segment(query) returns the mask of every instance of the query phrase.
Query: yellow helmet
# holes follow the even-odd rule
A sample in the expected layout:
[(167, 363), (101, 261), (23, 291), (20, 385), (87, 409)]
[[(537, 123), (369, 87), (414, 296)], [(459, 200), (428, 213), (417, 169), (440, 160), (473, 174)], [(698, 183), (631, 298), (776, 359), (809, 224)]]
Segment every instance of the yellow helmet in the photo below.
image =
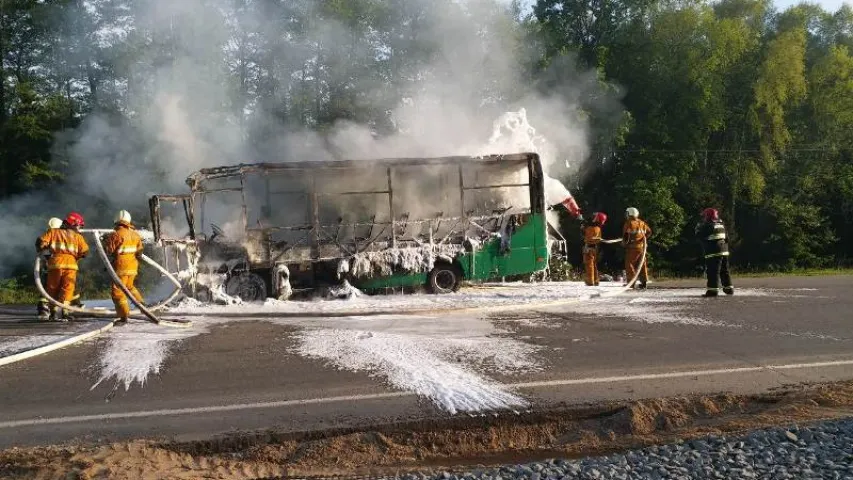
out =
[(62, 224), (62, 220), (60, 218), (54, 217), (49, 219), (48, 223), (48, 227), (52, 229), (56, 229), (61, 228)]
[(126, 210), (120, 210), (116, 215), (114, 222), (117, 224), (124, 224), (131, 225), (131, 214)]

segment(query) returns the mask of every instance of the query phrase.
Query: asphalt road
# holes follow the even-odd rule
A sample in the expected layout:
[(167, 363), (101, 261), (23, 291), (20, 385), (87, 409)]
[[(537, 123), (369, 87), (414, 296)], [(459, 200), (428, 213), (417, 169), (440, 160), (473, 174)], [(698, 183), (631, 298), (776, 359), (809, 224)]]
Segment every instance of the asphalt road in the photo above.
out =
[[(737, 279), (738, 289), (771, 289), (772, 295), (751, 294), (713, 299), (698, 298), (697, 281), (655, 284), (648, 292), (633, 292), (614, 300), (486, 316), (489, 321), (510, 329), (515, 337), (538, 347), (544, 369), (523, 375), (488, 375), (528, 399), (535, 410), (559, 405), (693, 393), (757, 393), (792, 384), (852, 379), (853, 375), (853, 276)], [(81, 441), (97, 442), (140, 437), (184, 440), (210, 437), (217, 434), (266, 429), (301, 431), (450, 416), (429, 401), (388, 386), (381, 376), (337, 370), (322, 362), (291, 353), (299, 327), (239, 321), (212, 328), (209, 332), (175, 343), (159, 374), (149, 376), (143, 387), (136, 385), (127, 390), (105, 382), (94, 388), (105, 339), (92, 341), (12, 365), (0, 367), (0, 447)], [(665, 316), (678, 303), (678, 321)]]

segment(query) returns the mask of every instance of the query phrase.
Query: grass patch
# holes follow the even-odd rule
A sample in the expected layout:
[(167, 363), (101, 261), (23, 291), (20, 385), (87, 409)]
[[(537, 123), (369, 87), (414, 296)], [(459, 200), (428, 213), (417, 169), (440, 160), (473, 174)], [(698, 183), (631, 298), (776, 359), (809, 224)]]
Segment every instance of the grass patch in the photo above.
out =
[[(34, 305), (38, 303), (41, 296), (30, 278), (24, 277), (0, 279), (0, 304), (28, 305)], [(87, 282), (82, 282), (78, 279), (77, 287), (78, 285), (77, 293), (80, 293), (83, 300), (90, 299), (105, 299), (110, 298), (110, 290), (99, 285), (92, 285)]]
[[(740, 271), (734, 268), (730, 271), (733, 277), (748, 278), (775, 277), (818, 276), (853, 275), (853, 268), (822, 268), (782, 270), (754, 270)], [(691, 274), (687, 274), (664, 271), (658, 272), (651, 272), (653, 277), (659, 281), (666, 280), (699, 279), (705, 279), (704, 273)]]
[(796, 269), (788, 271), (747, 271), (741, 272), (737, 271), (733, 271), (732, 274), (742, 277), (766, 277), (789, 276), (822, 276), (845, 275), (853, 275), (853, 268), (817, 268), (815, 269)]
[(35, 286), (28, 286), (22, 283), (20, 279), (13, 278), (9, 279), (0, 280), (0, 304), (36, 304), (40, 297)]

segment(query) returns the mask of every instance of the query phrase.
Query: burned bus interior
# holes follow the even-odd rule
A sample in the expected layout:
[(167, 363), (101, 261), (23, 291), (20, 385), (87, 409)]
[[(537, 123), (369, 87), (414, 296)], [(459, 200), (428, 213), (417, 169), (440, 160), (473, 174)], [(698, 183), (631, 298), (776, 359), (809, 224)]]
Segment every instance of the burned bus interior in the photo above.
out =
[[(532, 153), (475, 157), (246, 164), (203, 169), (187, 177), (188, 195), (158, 195), (149, 199), (156, 241), (166, 249), (171, 270), (188, 272), (194, 286), (203, 275), (221, 275), (226, 287), (244, 297), (281, 296), (281, 274), (286, 275), (287, 287), (296, 291), (340, 283), (342, 277), (415, 272), (419, 267), (399, 260), (402, 251), (429, 251), (452, 260), (452, 254), (475, 248), (507, 228), (522, 226), (531, 213), (544, 212), (543, 175), (537, 154)], [(363, 262), (342, 266), (342, 260), (365, 258), (377, 263), (385, 255), (397, 258), (395, 265), (372, 268)]]

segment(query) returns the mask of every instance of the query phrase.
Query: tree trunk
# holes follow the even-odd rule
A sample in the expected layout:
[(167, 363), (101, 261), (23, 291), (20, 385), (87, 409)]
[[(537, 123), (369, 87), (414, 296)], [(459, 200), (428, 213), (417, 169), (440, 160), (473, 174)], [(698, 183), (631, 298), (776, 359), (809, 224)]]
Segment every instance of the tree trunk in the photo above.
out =
[(732, 233), (735, 231), (736, 225), (736, 212), (738, 192), (740, 187), (739, 183), (741, 175), (740, 174), (742, 157), (739, 151), (735, 155), (735, 163), (733, 173), (731, 180), (731, 195), (729, 208), (730, 209), (728, 230)]
[(6, 87), (5, 83), (6, 75), (4, 60), (6, 56), (6, 45), (5, 38), (6, 34), (5, 17), (5, 0), (0, 0), (0, 128), (5, 124), (7, 117), (7, 112)]
[(320, 42), (318, 39), (317, 44), (315, 60), (315, 68), (314, 81), (315, 87), (314, 91), (315, 101), (315, 117), (314, 121), (315, 125), (319, 126), (321, 113), (321, 94), (320, 75), (321, 53), (321, 47)]
[(89, 85), (91, 98), (91, 106), (98, 106), (98, 81), (97, 76), (90, 62), (87, 66), (87, 81)]

